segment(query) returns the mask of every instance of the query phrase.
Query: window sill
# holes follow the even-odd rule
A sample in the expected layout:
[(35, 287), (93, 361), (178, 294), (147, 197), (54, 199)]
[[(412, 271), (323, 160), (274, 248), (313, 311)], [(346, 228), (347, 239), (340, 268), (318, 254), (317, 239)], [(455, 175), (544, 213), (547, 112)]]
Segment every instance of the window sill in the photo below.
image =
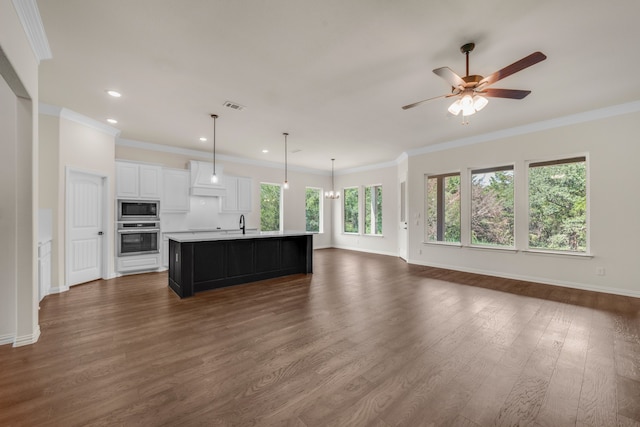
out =
[(443, 242), (429, 241), (423, 242), (425, 241), (421, 242), (425, 245), (443, 246), (447, 247), (462, 248), (462, 247), (461, 243), (455, 242)]
[(382, 234), (363, 234), (363, 236), (370, 237), (375, 237), (373, 238), (379, 237), (377, 238), (382, 238), (385, 236)]
[(360, 235), (360, 233), (354, 232), (344, 232), (344, 230), (341, 234), (343, 235), (358, 236)]
[(497, 251), (512, 253), (516, 253), (519, 251), (514, 247), (502, 247), (498, 246), (480, 245), (468, 245), (467, 248), (474, 249), (482, 250)]
[(531, 249), (528, 249), (521, 251), (526, 254), (547, 256), (568, 257), (575, 258), (590, 259), (594, 258), (594, 255), (586, 253), (572, 252), (559, 251), (545, 250)]

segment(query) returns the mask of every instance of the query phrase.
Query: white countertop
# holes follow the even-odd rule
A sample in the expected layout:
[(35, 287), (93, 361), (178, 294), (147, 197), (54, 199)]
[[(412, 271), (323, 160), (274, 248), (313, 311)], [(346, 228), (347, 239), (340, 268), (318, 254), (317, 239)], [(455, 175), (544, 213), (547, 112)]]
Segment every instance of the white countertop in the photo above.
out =
[[(225, 234), (223, 233), (232, 234), (237, 234), (242, 232), (239, 228), (230, 229), (210, 228), (206, 229), (194, 229), (171, 231), (163, 231), (163, 234), (167, 235), (170, 234), (187, 234), (204, 233), (202, 232), (209, 233), (214, 233)], [(259, 232), (257, 228), (246, 228), (247, 233), (251, 232), (255, 233)]]
[(233, 230), (239, 233), (221, 233), (217, 231), (192, 232), (186, 233), (182, 232), (178, 233), (166, 233), (165, 237), (178, 242), (210, 241), (227, 240), (250, 239), (277, 237), (312, 235), (316, 233), (296, 231), (272, 232), (259, 232), (254, 229), (254, 231), (247, 230), (247, 233), (243, 235), (239, 230)]

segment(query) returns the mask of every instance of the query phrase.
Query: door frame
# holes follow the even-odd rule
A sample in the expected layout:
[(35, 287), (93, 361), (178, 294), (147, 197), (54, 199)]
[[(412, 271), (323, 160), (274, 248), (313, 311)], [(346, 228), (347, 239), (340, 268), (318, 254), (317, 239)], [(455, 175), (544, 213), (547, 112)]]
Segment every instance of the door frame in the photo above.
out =
[(65, 219), (65, 242), (64, 246), (65, 266), (65, 275), (64, 279), (65, 285), (65, 291), (70, 289), (70, 272), (71, 268), (70, 261), (70, 218), (69, 214), (71, 201), (69, 195), (70, 178), (72, 173), (77, 173), (89, 175), (100, 178), (102, 182), (102, 221), (103, 235), (101, 251), (102, 251), (100, 262), (101, 262), (100, 271), (101, 279), (109, 279), (108, 269), (109, 265), (109, 236), (111, 235), (109, 226), (109, 196), (110, 192), (109, 183), (109, 176), (103, 173), (67, 166), (65, 168), (65, 211), (64, 215)]
[[(398, 204), (399, 208), (398, 213), (398, 257), (408, 262), (408, 247), (409, 243), (408, 241), (409, 237), (408, 228), (408, 198), (407, 177), (406, 173), (400, 180), (398, 187), (399, 197)], [(404, 213), (404, 217), (403, 219), (402, 213)]]

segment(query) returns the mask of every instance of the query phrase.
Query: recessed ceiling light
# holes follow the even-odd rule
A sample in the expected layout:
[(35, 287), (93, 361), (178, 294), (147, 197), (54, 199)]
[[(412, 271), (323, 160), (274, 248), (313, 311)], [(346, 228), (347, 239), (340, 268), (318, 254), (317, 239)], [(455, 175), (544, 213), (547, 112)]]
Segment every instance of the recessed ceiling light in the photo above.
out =
[(113, 90), (107, 90), (106, 93), (111, 96), (117, 98), (121, 97), (122, 96), (120, 92)]
[(266, 149), (264, 149), (263, 148), (262, 153), (267, 153), (270, 151)]
[(108, 118), (107, 121), (108, 122), (112, 124), (117, 124), (118, 122), (118, 121), (112, 118)]
[(206, 142), (207, 140), (207, 138), (205, 137), (201, 137), (198, 139), (202, 142)]

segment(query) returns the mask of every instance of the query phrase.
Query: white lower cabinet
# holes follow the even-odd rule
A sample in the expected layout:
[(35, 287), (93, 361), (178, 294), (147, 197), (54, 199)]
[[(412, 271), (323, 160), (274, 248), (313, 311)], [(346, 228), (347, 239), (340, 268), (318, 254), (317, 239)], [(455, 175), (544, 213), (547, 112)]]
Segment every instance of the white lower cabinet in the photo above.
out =
[(124, 273), (139, 271), (151, 271), (160, 268), (160, 261), (161, 253), (157, 253), (155, 254), (137, 255), (117, 258), (117, 271)]

